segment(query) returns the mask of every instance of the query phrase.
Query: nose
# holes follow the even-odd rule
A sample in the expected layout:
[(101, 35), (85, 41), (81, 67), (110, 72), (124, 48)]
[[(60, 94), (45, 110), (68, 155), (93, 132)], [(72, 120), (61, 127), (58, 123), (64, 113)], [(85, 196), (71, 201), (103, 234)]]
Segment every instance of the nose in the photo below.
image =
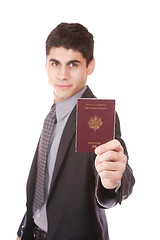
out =
[(66, 66), (63, 67), (63, 65), (59, 70), (58, 76), (59, 80), (68, 80), (69, 76), (69, 72)]

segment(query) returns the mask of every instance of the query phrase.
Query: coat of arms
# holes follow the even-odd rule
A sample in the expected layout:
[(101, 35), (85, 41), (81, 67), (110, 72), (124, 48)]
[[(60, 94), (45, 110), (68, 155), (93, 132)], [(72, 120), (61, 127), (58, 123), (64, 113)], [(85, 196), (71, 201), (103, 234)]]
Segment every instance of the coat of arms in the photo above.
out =
[(96, 131), (96, 130), (100, 128), (102, 126), (103, 122), (101, 117), (95, 116), (93, 118), (92, 116), (88, 122), (89, 127), (94, 130), (95, 133)]

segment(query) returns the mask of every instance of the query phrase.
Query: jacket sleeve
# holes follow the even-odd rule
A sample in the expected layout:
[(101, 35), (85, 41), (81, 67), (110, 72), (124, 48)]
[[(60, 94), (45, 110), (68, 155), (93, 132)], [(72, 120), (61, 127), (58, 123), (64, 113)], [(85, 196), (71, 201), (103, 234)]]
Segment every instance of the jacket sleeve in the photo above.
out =
[[(121, 180), (121, 184), (119, 188), (117, 189), (105, 189), (102, 185), (99, 176), (97, 176), (97, 183), (96, 196), (98, 205), (103, 208), (110, 208), (117, 204), (117, 203), (121, 204), (122, 202), (122, 200), (126, 199), (132, 192), (132, 191), (135, 181), (132, 170), (129, 165), (127, 160), (127, 162), (125, 172), (124, 172)], [(127, 157), (127, 159), (129, 159), (127, 150), (126, 146), (124, 142), (121, 138), (121, 134), (120, 125), (119, 119), (117, 113), (116, 114), (115, 133), (115, 137), (121, 144), (124, 149), (124, 153)]]
[(18, 237), (22, 238), (24, 229), (26, 224), (26, 214), (25, 214), (22, 220), (18, 230), (17, 235)]

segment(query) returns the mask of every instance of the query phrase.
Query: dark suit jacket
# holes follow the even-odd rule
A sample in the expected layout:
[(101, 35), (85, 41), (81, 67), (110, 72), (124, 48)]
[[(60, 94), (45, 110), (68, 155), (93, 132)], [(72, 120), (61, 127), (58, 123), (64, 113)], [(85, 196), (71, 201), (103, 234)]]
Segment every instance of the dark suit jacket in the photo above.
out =
[[(128, 197), (132, 191), (132, 188), (134, 184), (134, 178), (132, 174), (132, 171), (128, 164), (122, 178), (121, 186), (117, 193), (113, 190), (108, 190), (102, 187), (94, 165), (96, 155), (93, 153), (79, 153), (75, 152), (76, 115), (76, 106), (70, 115), (65, 127), (60, 143), (51, 185), (51, 189), (49, 194), (47, 206), (48, 230), (48, 240), (105, 240), (109, 239), (107, 223), (105, 212), (105, 208), (108, 208), (117, 203), (121, 203), (123, 199)], [(18, 231), (19, 236), (23, 233), (22, 240), (32, 240), (33, 236), (32, 232), (33, 228), (32, 213), (32, 208), (35, 186), (37, 162), (37, 149), (36, 151), (31, 168), (27, 184), (27, 211)], [(124, 148), (125, 154), (128, 156), (125, 144), (121, 138), (120, 126), (118, 116), (116, 115), (115, 137), (119, 140)], [(85, 98), (95, 98), (88, 86), (82, 97)]]

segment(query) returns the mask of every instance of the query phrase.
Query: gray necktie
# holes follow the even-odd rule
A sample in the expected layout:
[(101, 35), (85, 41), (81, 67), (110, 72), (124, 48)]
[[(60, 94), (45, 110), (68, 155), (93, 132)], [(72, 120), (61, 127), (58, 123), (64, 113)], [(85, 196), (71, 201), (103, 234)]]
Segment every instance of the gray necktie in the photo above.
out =
[(49, 113), (45, 119), (42, 132), (41, 135), (39, 144), (37, 162), (37, 173), (36, 184), (34, 200), (34, 211), (41, 207), (44, 202), (45, 196), (45, 178), (47, 161), (48, 151), (50, 140), (54, 124), (56, 123), (56, 106), (54, 103), (51, 108)]

